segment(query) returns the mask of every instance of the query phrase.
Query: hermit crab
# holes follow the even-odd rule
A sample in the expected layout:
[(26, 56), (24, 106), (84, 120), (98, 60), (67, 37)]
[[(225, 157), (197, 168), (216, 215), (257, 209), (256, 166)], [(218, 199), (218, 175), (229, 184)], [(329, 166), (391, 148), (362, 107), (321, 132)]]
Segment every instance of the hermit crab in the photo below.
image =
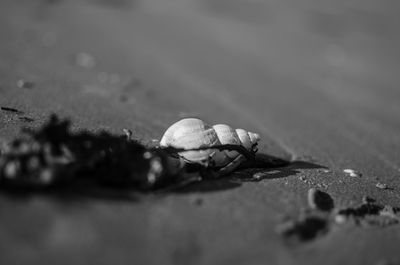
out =
[(185, 118), (175, 123), (168, 128), (164, 134), (160, 142), (160, 147), (165, 148), (170, 147), (180, 151), (176, 153), (188, 164), (199, 164), (209, 169), (218, 176), (227, 174), (244, 165), (267, 165), (270, 160), (266, 161), (256, 156), (258, 142), (260, 141), (260, 135), (243, 129), (236, 129), (224, 124), (219, 124), (211, 126), (199, 119), (195, 118)]

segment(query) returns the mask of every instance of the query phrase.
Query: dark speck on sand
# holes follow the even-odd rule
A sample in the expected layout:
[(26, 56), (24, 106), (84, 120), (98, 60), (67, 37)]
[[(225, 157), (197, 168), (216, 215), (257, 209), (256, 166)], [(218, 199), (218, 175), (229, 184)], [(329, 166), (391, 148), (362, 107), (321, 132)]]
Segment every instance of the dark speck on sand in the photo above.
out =
[(17, 109), (10, 107), (1, 107), (1, 110), (9, 112), (13, 112), (18, 114), (22, 114), (24, 112), (17, 110), (19, 109)]

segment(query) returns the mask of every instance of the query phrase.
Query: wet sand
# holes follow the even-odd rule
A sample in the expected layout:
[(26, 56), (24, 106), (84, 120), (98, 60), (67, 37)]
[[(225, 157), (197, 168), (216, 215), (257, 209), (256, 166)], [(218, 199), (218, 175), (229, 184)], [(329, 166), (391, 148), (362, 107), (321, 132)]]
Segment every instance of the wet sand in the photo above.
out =
[[(217, 1), (150, 0), (146, 1), (15, 1), (7, 0), (0, 5), (0, 106), (20, 111), (0, 110), (0, 141), (5, 142), (13, 138), (22, 126), (40, 126), (52, 112), (72, 118), (76, 129), (105, 130), (120, 134), (123, 128), (132, 128), (135, 138), (145, 142), (159, 137), (171, 123), (183, 117), (192, 116), (200, 117), (212, 124), (225, 123), (260, 133), (263, 139), (260, 152), (301, 161), (279, 170), (250, 170), (238, 172), (224, 179), (194, 185), (175, 192), (141, 196), (136, 200), (112, 200), (99, 197), (50, 197), (35, 195), (24, 198), (0, 195), (0, 261), (5, 264), (49, 263), (66, 264), (300, 264), (379, 264), (383, 262), (399, 262), (400, 225), (362, 227), (351, 222), (343, 225), (329, 224), (328, 231), (305, 242), (289, 242), (277, 230), (286, 219), (298, 219), (308, 207), (307, 190), (317, 188), (331, 195), (337, 208), (357, 207), (365, 195), (375, 199), (378, 204), (400, 207), (400, 130), (399, 83), (400, 55), (397, 51), (400, 43), (398, 5), (388, 1), (372, 4), (361, 1), (328, 3), (313, 1)], [(265, 178), (257, 182), (245, 180), (255, 172), (265, 172)], [(353, 169), (362, 173), (361, 177), (348, 177), (342, 169)], [(389, 189), (376, 188), (377, 182), (387, 184)], [(19, 80), (34, 83), (25, 87)]]

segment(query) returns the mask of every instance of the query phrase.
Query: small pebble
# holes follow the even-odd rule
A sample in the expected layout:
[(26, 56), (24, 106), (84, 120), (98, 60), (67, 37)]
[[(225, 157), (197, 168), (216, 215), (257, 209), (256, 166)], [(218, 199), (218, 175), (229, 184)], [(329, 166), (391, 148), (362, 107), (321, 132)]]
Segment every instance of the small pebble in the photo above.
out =
[(308, 204), (311, 209), (313, 209), (325, 211), (329, 211), (333, 209), (334, 208), (334, 204), (333, 200), (329, 194), (325, 192), (318, 190), (314, 188), (312, 188), (308, 190), (307, 200), (308, 198)]
[(380, 189), (384, 189), (383, 190), (388, 188), (388, 186), (386, 184), (378, 182), (375, 186)]
[(356, 171), (352, 169), (344, 169), (343, 172), (349, 176), (352, 177), (361, 177), (362, 175), (361, 173)]
[(146, 159), (150, 159), (152, 156), (150, 152), (145, 152), (144, 154), (143, 152), (143, 157)]

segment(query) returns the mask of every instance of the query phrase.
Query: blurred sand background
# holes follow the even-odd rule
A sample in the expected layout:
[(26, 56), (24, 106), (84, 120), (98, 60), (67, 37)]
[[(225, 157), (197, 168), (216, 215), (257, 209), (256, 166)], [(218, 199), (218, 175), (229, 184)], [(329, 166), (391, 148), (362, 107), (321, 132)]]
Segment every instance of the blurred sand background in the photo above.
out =
[[(327, 234), (305, 243), (287, 244), (276, 231), (276, 225), (284, 218), (297, 216), (306, 206), (307, 189), (319, 185), (333, 197), (338, 206), (359, 204), (363, 195), (371, 196), (380, 203), (400, 206), (400, 51), (400, 4), (395, 1), (237, 0), (16, 0), (2, 0), (0, 4), (0, 105), (24, 111), (23, 116), (4, 111), (0, 112), (0, 141), (5, 142), (13, 138), (22, 126), (38, 126), (53, 112), (71, 118), (78, 128), (94, 130), (105, 129), (119, 134), (123, 128), (132, 128), (135, 138), (145, 142), (159, 137), (171, 123), (183, 117), (197, 116), (212, 124), (224, 123), (258, 132), (263, 136), (260, 152), (307, 161), (330, 168), (332, 172), (324, 173), (314, 168), (287, 168), (259, 182), (238, 182), (228, 178), (209, 185), (199, 185), (183, 192), (147, 197), (138, 201), (114, 201), (97, 198), (58, 199), (40, 196), (18, 199), (0, 196), (0, 264), (333, 264), (378, 264), (382, 262), (399, 262), (400, 226), (361, 228), (353, 225), (333, 227)], [(362, 172), (362, 178), (350, 178), (341, 171), (349, 167)], [(392, 189), (381, 190), (374, 187), (377, 182), (387, 183)]]

